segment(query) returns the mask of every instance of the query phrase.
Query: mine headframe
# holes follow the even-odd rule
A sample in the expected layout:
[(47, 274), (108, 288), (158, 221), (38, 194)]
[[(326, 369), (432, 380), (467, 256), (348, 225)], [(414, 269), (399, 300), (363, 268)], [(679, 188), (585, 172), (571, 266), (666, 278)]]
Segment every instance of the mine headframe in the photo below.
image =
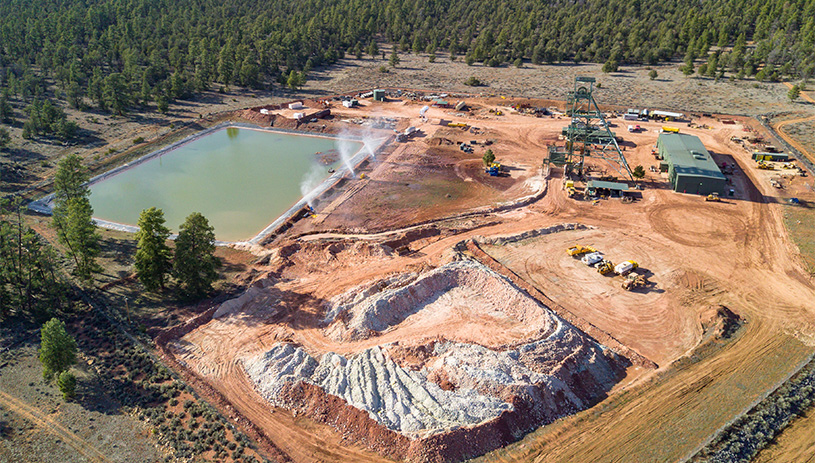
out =
[(583, 175), (585, 158), (590, 157), (604, 160), (616, 171), (632, 180), (633, 176), (626, 160), (619, 146), (615, 135), (610, 129), (593, 96), (595, 78), (577, 76), (575, 80), (574, 90), (568, 94), (568, 103), (572, 106), (568, 114), (571, 118), (571, 123), (563, 131), (566, 141), (565, 151), (554, 147), (550, 148), (550, 162), (552, 162), (553, 148), (558, 160), (565, 157), (564, 163), (567, 173), (575, 173)]

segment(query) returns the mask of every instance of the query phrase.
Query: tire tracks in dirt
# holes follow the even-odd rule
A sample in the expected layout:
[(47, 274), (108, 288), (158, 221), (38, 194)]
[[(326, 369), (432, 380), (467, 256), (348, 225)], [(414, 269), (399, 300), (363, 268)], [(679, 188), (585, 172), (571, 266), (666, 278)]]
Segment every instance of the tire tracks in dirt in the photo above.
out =
[(28, 420), (45, 432), (49, 433), (57, 437), (90, 461), (96, 463), (107, 463), (112, 462), (100, 451), (58, 422), (43, 414), (37, 409), (14, 397), (0, 390), (0, 402), (4, 407)]

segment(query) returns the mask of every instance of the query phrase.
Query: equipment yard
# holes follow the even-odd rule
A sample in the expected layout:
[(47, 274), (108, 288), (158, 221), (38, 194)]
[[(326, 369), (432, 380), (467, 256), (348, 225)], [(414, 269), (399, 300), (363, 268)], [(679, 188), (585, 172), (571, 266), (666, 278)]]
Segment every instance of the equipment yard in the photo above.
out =
[[(473, 458), (486, 462), (527, 461), (676, 461), (691, 457), (721, 428), (755, 404), (809, 359), (815, 346), (815, 290), (805, 261), (784, 227), (789, 208), (812, 219), (812, 177), (792, 168), (759, 169), (751, 153), (765, 150), (767, 141), (748, 142), (764, 130), (754, 118), (688, 115), (688, 121), (641, 120), (629, 131), (621, 108), (602, 108), (629, 167), (643, 166), (644, 178), (632, 179), (614, 163), (586, 156), (582, 177), (569, 174), (570, 167), (546, 162), (551, 145), (565, 150), (566, 104), (522, 99), (442, 95), (452, 106), (462, 100), (467, 108), (448, 109), (408, 92), (389, 91), (385, 102), (362, 98), (351, 108), (329, 99), (332, 118), (296, 126), (300, 130), (390, 137), (375, 154), (293, 220), (250, 249), (259, 257), (243, 276), (248, 288), (240, 297), (215, 305), (158, 343), (164, 357), (201, 393), (255, 436), (266, 451), (296, 461), (383, 461), (450, 462)], [(675, 192), (653, 151), (665, 124), (699, 139), (728, 182), (715, 201), (703, 195)], [(287, 126), (286, 109), (243, 110), (241, 118), (262, 125)], [(327, 103), (304, 100), (307, 109)], [(580, 260), (594, 251), (600, 254), (586, 263)], [(485, 168), (487, 149), (496, 156)], [(592, 179), (596, 195), (585, 194)]]

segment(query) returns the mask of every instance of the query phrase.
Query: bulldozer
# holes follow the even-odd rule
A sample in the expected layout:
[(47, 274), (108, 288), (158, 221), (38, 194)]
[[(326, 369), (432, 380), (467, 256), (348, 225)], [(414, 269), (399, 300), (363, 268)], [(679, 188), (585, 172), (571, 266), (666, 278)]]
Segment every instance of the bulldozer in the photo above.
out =
[(714, 192), (706, 196), (705, 201), (714, 202), (721, 202), (721, 197), (720, 199), (718, 192)]
[(758, 164), (758, 169), (765, 170), (775, 170), (775, 167), (771, 164), (768, 163), (764, 161), (759, 161)]
[(597, 250), (589, 246), (575, 245), (567, 249), (568, 256), (576, 257), (586, 253), (590, 253), (597, 252)]
[(630, 273), (622, 282), (621, 286), (624, 290), (631, 291), (637, 288), (647, 286), (648, 282), (644, 275), (634, 273)]
[(608, 260), (604, 260), (602, 261), (596, 265), (597, 270), (600, 274), (605, 275), (613, 272), (614, 268), (614, 264), (610, 261)]

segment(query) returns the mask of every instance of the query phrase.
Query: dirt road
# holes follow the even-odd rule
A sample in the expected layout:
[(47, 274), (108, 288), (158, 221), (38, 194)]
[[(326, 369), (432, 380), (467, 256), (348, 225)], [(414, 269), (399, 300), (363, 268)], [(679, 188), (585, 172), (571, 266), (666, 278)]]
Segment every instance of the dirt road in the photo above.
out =
[[(815, 347), (815, 309), (804, 302), (815, 299), (815, 289), (805, 274), (797, 250), (788, 238), (782, 220), (783, 203), (751, 162), (748, 150), (730, 140), (743, 134), (745, 120), (726, 125), (712, 118), (699, 121), (713, 129), (684, 127), (680, 130), (700, 137), (717, 162), (737, 165), (736, 173), (730, 177), (734, 195), (719, 203), (706, 203), (701, 197), (669, 191), (664, 174), (646, 171), (641, 199), (630, 205), (617, 200), (581, 201), (567, 198), (558, 169), (552, 170), (545, 197), (533, 204), (486, 218), (493, 223), (451, 236), (445, 234), (412, 242), (410, 256), (389, 255), (375, 242), (391, 238), (389, 233), (362, 236), (356, 227), (363, 211), (369, 224), (360, 229), (404, 229), (414, 223), (458, 211), (459, 204), (444, 206), (442, 196), (415, 190), (432, 205), (404, 215), (376, 201), (380, 193), (391, 194), (395, 184), (383, 182), (380, 175), (392, 175), (404, 184), (423, 186), (423, 162), (435, 162), (439, 155), (428, 156), (429, 142), (417, 141), (398, 156), (399, 166), (390, 158), (371, 171), (371, 181), (349, 201), (331, 209), (335, 226), (342, 224), (349, 234), (331, 232), (300, 241), (275, 262), (257, 272), (272, 275), (266, 283), (276, 289), (268, 301), (237, 315), (208, 323), (182, 338), (173, 349), (178, 358), (222, 393), (237, 411), (255, 423), (294, 461), (385, 461), (362, 446), (347, 443), (341, 423), (338, 430), (266, 405), (247, 379), (240, 362), (269, 349), (277, 341), (293, 342), (315, 356), (325, 352), (350, 353), (385, 342), (412, 343), (425, 334), (409, 328), (388, 330), (377, 337), (342, 344), (327, 337), (320, 326), (325, 300), (384, 275), (446, 263), (455, 242), (477, 235), (503, 236), (575, 221), (596, 227), (581, 234), (543, 237), (528, 246), (520, 242), (496, 251), (495, 257), (550, 299), (661, 366), (655, 373), (634, 370), (606, 401), (596, 407), (544, 427), (511, 446), (485, 456), (482, 461), (675, 461), (692, 454), (698, 445), (769, 390)], [(449, 169), (449, 186), (480, 182), (482, 205), (498, 198), (509, 200), (528, 193), (525, 177), (538, 172), (546, 143), (555, 140), (565, 121), (555, 117), (538, 119), (510, 112), (500, 118), (485, 113), (488, 106), (502, 104), (497, 100), (482, 103), (482, 111), (470, 121), (487, 130), (503, 163), (519, 167), (503, 180), (514, 183), (489, 183), (483, 172), (466, 171), (466, 163), (448, 162), (438, 169)], [(597, 242), (614, 260), (634, 259), (651, 272), (657, 287), (652, 292), (624, 293), (616, 280), (607, 279), (566, 257), (563, 248), (578, 238)], [(731, 341), (711, 342), (699, 321), (702, 311), (723, 304), (746, 321)], [(644, 121), (641, 133), (622, 133), (629, 165), (655, 166), (651, 151), (662, 123)], [(434, 138), (428, 130), (429, 140), (465, 141), (473, 135), (448, 132)], [(412, 117), (413, 107), (393, 102), (395, 117)], [(484, 345), (501, 339), (482, 329)], [(610, 170), (609, 166), (595, 165), (595, 174)], [(404, 169), (399, 176), (385, 170), (397, 167)], [(455, 332), (462, 325), (441, 326)], [(365, 190), (378, 184), (375, 194)]]
[(112, 462), (104, 454), (90, 444), (56, 421), (45, 415), (41, 411), (10, 395), (0, 390), (0, 403), (5, 408), (27, 419), (42, 431), (52, 434), (62, 440), (69, 446), (92, 462), (97, 463), (107, 463)]
[(815, 120), (815, 116), (805, 117), (781, 121), (772, 125), (774, 129), (787, 143), (791, 145), (805, 156), (812, 162), (815, 162), (815, 152), (813, 152), (811, 147), (807, 147), (794, 138), (789, 135), (784, 129), (787, 126), (793, 124), (811, 121)]

